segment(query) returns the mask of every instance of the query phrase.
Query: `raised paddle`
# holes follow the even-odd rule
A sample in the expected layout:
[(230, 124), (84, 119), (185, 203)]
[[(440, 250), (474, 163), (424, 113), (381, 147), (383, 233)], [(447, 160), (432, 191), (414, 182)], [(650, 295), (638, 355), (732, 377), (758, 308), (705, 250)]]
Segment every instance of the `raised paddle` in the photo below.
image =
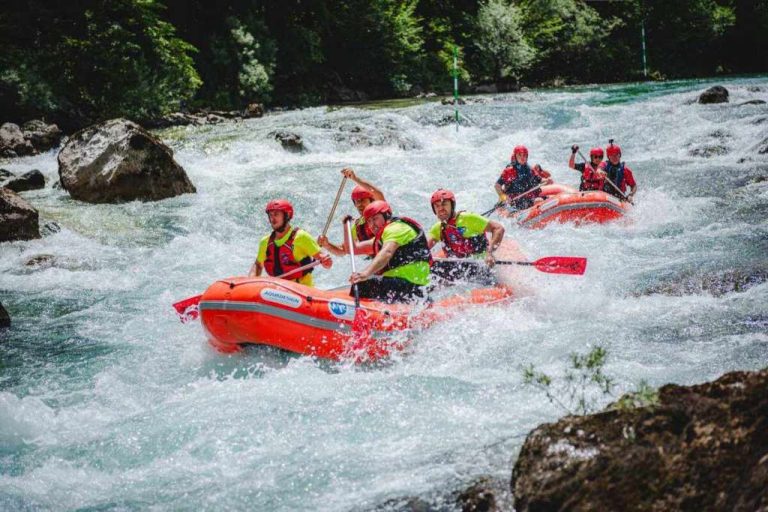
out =
[[(505, 203), (511, 203), (520, 198), (540, 188), (541, 188), (542, 184), (540, 184), (516, 196), (511, 199), (507, 199)], [(494, 212), (495, 210), (504, 205), (505, 201), (499, 201), (493, 208), (483, 213), (482, 212), (482, 216), (486, 216)]]
[[(631, 204), (633, 204), (633, 201), (619, 189), (619, 187), (606, 175), (604, 179), (620, 194), (623, 199), (627, 201)], [(577, 150), (580, 157), (584, 160), (585, 164), (589, 164), (591, 167), (591, 164), (583, 155), (580, 150)], [(614, 141), (611, 139), (611, 143)]]
[(332, 207), (322, 232), (322, 236), (324, 237), (326, 236), (334, 215), (347, 179), (345, 175), (341, 181), (339, 188)]
[[(183, 323), (197, 319), (199, 315), (199, 311), (198, 308), (202, 295), (196, 295), (173, 304), (173, 307), (180, 316)], [(275, 277), (282, 278), (306, 270), (313, 268), (321, 264), (321, 261), (317, 260)]]
[[(585, 273), (587, 263), (587, 259), (582, 257), (551, 256), (541, 258), (535, 261), (499, 260), (495, 261), (495, 265), (511, 265), (532, 266), (541, 272), (558, 274), (581, 275)], [(482, 260), (463, 258), (434, 258), (438, 262), (466, 263), (485, 264)]]

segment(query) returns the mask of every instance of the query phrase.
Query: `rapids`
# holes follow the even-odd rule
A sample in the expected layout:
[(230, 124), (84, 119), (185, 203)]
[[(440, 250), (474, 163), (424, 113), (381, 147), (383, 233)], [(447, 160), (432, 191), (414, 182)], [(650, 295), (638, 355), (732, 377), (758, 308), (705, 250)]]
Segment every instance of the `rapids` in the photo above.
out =
[[(453, 107), (427, 103), (397, 108), (315, 108), (271, 114), (263, 118), (212, 126), (172, 128), (161, 132), (199, 192), (155, 203), (92, 205), (76, 202), (51, 185), (57, 178), (56, 152), (0, 163), (12, 172), (41, 169), (49, 183), (44, 190), (24, 193), (46, 222), (56, 222), (62, 229), (37, 241), (0, 244), (0, 300), (12, 316), (13, 329), (0, 332), (0, 510), (133, 509), (366, 510), (392, 499), (414, 496), (448, 508), (441, 497), (485, 474), (506, 486), (516, 453), (530, 428), (564, 414), (536, 390), (523, 386), (521, 368), (529, 363), (556, 376), (568, 365), (568, 355), (601, 343), (610, 350), (606, 372), (617, 380), (616, 395), (633, 390), (643, 378), (653, 385), (702, 382), (734, 369), (754, 369), (768, 366), (768, 284), (763, 282), (734, 293), (647, 294), (653, 287), (731, 271), (766, 274), (768, 247), (768, 156), (757, 151), (768, 135), (768, 105), (737, 105), (751, 99), (768, 100), (768, 79), (760, 77), (574, 88), (482, 97), (461, 109), (471, 121), (458, 130), (446, 121)], [(570, 144), (603, 145), (614, 137), (639, 184), (637, 204), (626, 223), (576, 228), (568, 224), (530, 232), (506, 226), (532, 259), (549, 255), (587, 256), (589, 263), (584, 277), (530, 273), (535, 292), (507, 306), (480, 309), (417, 335), (411, 349), (385, 364), (368, 367), (321, 362), (256, 346), (237, 356), (221, 356), (209, 348), (199, 323), (179, 324), (170, 304), (201, 292), (217, 278), (246, 273), (268, 224), (262, 208), (268, 199), (284, 195), (295, 203), (297, 224), (317, 235), (322, 227), (346, 165), (382, 188), (397, 212), (433, 223), (428, 197), (439, 186), (455, 190), (460, 208), (482, 212), (495, 203), (494, 183), (516, 143), (528, 145), (533, 163), (540, 162), (559, 182), (578, 185), (578, 174), (567, 168)], [(338, 258), (332, 269), (315, 271), (317, 286), (333, 287), (346, 281), (350, 262)], [(730, 104), (697, 105), (697, 94), (718, 82), (731, 91)], [(276, 130), (295, 132), (304, 139), (304, 153), (288, 153), (268, 134)], [(329, 236), (339, 241), (341, 213), (352, 213), (348, 185)], [(53, 256), (35, 265), (25, 264), (39, 254)]]

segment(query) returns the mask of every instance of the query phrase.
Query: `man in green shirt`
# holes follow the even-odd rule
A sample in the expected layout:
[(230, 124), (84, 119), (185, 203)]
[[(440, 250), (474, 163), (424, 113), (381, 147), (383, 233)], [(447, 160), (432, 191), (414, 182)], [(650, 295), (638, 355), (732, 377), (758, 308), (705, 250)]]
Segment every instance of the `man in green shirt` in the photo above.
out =
[[(443, 243), (443, 250), (450, 261), (436, 261), (432, 269), (435, 275), (448, 281), (463, 278), (479, 279), (482, 281), (493, 280), (489, 268), (496, 264), (492, 253), (501, 244), (505, 231), (503, 225), (474, 213), (462, 211), (457, 212), (455, 195), (450, 190), (440, 189), (431, 196), (431, 206), (439, 221), (433, 225), (428, 234), (428, 245), (430, 249), (439, 241)], [(474, 262), (463, 263), (454, 260), (464, 258), (484, 259), (486, 267)], [(491, 233), (490, 245), (486, 233)]]
[(373, 255), (373, 259), (365, 269), (350, 275), (350, 283), (358, 285), (360, 297), (376, 299), (386, 302), (405, 302), (425, 296), (426, 288), (430, 282), (430, 255), (425, 233), (418, 223), (408, 218), (393, 217), (391, 208), (386, 201), (374, 201), (365, 208), (363, 215), (368, 226), (373, 234), (375, 239), (358, 244), (358, 248)]

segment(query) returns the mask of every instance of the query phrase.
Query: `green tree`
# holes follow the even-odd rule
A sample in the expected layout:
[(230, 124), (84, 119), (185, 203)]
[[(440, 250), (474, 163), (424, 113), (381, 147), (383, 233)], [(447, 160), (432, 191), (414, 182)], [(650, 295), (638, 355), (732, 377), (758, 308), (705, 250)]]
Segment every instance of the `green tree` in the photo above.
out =
[(1, 58), (0, 90), (9, 96), (17, 114), (44, 115), (70, 127), (119, 116), (141, 119), (157, 116), (178, 108), (179, 102), (191, 98), (201, 83), (192, 61), (193, 47), (175, 36), (175, 27), (161, 19), (162, 6), (151, 0), (91, 0), (75, 3), (17, 2), (11, 4), (11, 9), (3, 12), (0, 29), (4, 51)]
[(490, 78), (497, 82), (501, 80), (512, 79), (518, 79), (523, 71), (529, 68), (534, 59), (535, 51), (523, 37), (521, 12), (517, 7), (504, 0), (488, 0), (481, 4), (477, 14), (476, 25), (476, 36), (475, 45), (481, 58), (483, 59), (484, 69), (490, 72)]

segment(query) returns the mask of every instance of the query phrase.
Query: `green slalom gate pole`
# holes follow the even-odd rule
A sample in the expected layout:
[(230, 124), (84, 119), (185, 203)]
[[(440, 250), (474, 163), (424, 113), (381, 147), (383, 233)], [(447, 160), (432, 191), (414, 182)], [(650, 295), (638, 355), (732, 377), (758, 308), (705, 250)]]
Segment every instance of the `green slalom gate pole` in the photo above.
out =
[(459, 132), (459, 127), (460, 119), (459, 121), (458, 100), (458, 52), (459, 54), (458, 46), (454, 46), (453, 72), (454, 78), (454, 107), (455, 113), (456, 131)]

